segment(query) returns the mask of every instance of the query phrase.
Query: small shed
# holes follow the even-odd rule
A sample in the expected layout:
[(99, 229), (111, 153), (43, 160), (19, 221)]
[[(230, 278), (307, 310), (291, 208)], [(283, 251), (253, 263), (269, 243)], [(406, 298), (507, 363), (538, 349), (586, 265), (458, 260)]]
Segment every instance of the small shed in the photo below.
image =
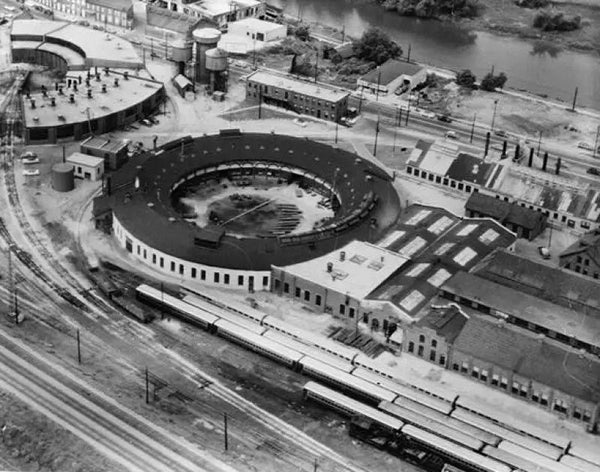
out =
[(78, 152), (75, 152), (69, 156), (66, 160), (67, 163), (72, 165), (74, 169), (74, 176), (92, 181), (96, 181), (101, 179), (104, 173), (104, 159), (99, 157), (92, 156)]
[(175, 87), (183, 98), (185, 98), (187, 92), (192, 92), (194, 88), (192, 82), (188, 78), (181, 74), (179, 74), (173, 78), (173, 83)]
[(244, 36), (252, 40), (262, 41), (266, 42), (273, 41), (285, 38), (287, 35), (287, 26), (277, 23), (261, 20), (254, 18), (248, 18), (233, 22), (228, 24), (228, 34), (236, 36)]
[(427, 76), (427, 69), (420, 65), (404, 61), (391, 59), (380, 66), (361, 77), (357, 81), (357, 86), (365, 88), (374, 92), (378, 91), (383, 94), (391, 93), (400, 88), (411, 90), (418, 85), (426, 80)]

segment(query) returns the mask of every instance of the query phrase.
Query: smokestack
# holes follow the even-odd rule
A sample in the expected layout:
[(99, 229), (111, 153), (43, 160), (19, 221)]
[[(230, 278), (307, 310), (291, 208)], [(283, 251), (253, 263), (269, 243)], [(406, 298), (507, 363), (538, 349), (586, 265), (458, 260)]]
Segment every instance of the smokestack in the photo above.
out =
[(491, 133), (487, 131), (486, 136), (485, 147), (484, 156), (485, 158), (488, 154), (490, 142)]
[(101, 88), (102, 93), (106, 93), (107, 92), (106, 85), (107, 84), (102, 84), (102, 90)]
[(534, 151), (534, 148), (530, 148), (530, 151), (528, 163), (528, 167), (532, 167)]
[(58, 91), (59, 87), (59, 86), (58, 82), (55, 82), (55, 91)]
[(547, 150), (544, 154), (543, 161), (542, 170), (545, 171), (546, 171), (548, 159), (548, 154)]
[(345, 251), (341, 251), (340, 254), (340, 261), (345, 261), (346, 254)]
[(128, 80), (128, 71), (124, 71), (124, 79), (127, 80)]
[(56, 106), (55, 97), (51, 97), (51, 105), (52, 107)]
[(556, 167), (555, 174), (558, 175), (559, 175), (561, 166), (561, 158), (558, 158), (557, 162), (556, 163)]
[(94, 73), (97, 77), (98, 73), (98, 68), (96, 65), (94, 68)]
[(114, 86), (117, 87), (119, 86), (119, 81), (117, 77), (115, 77), (114, 80)]
[(520, 152), (520, 145), (517, 143), (515, 147), (515, 151), (514, 160), (518, 160)]
[(328, 262), (327, 265), (327, 272), (330, 273), (332, 272), (333, 268), (333, 264), (332, 262)]
[(105, 67), (104, 71), (106, 76), (110, 75), (109, 74), (109, 68), (107, 67)]

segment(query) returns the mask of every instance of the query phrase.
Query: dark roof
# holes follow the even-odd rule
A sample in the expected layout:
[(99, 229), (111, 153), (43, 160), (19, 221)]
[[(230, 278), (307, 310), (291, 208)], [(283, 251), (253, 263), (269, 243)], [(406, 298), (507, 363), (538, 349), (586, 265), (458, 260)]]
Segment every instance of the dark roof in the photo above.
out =
[(438, 336), (443, 338), (449, 343), (453, 343), (456, 338), (459, 334), (467, 321), (467, 316), (462, 312), (458, 306), (453, 304), (443, 307), (432, 307), (428, 314), (427, 314), (416, 323), (416, 326), (428, 328), (436, 332)]
[(471, 316), (454, 342), (455, 350), (482, 361), (490, 363), (585, 401), (596, 402), (600, 401), (600, 359), (592, 355), (587, 355), (542, 336), (485, 316)]
[[(168, 143), (159, 148), (157, 156), (151, 152), (131, 158), (122, 168), (113, 174), (111, 202), (114, 215), (127, 230), (150, 246), (168, 254), (185, 260), (217, 267), (247, 270), (269, 270), (272, 265), (284, 266), (320, 256), (355, 239), (371, 241), (379, 240), (391, 223), (395, 223), (399, 210), (399, 199), (389, 176), (372, 163), (344, 150), (306, 139), (272, 134), (222, 132), (222, 134), (192, 139), (188, 137)], [(211, 236), (206, 234), (207, 230), (186, 221), (173, 208), (169, 197), (174, 184), (198, 169), (218, 165), (226, 162), (240, 164), (254, 162), (255, 168), (268, 164), (310, 172), (329, 182), (336, 176), (336, 191), (340, 196), (342, 206), (329, 226), (299, 236), (240, 238), (226, 234), (215, 242), (216, 249), (196, 242), (208, 242)], [(137, 176), (140, 183), (138, 191), (133, 187)], [(376, 227), (371, 224), (372, 217), (377, 223)], [(356, 221), (351, 226), (346, 223), (351, 220)], [(368, 204), (377, 199), (373, 207)]]
[(347, 59), (353, 56), (354, 56), (354, 54), (353, 43), (349, 42), (340, 45), (334, 48), (336, 53), (340, 55), (343, 59)]
[(185, 35), (190, 35), (193, 30), (203, 25), (213, 26), (213, 23), (204, 19), (193, 18), (182, 13), (171, 11), (164, 8), (158, 7), (151, 4), (146, 4), (147, 12), (147, 21), (148, 25), (181, 33)]
[[(363, 81), (375, 84), (379, 83), (383, 86), (387, 85), (401, 75), (414, 75), (423, 69), (423, 67), (419, 65), (403, 61), (391, 59), (373, 70), (372, 70), (359, 79)], [(379, 80), (379, 74), (381, 74), (381, 78)]]
[(488, 280), (471, 273), (462, 272), (457, 273), (443, 285), (442, 290), (452, 295), (456, 295), (490, 309), (526, 323), (539, 326), (559, 334), (561, 338), (567, 340), (574, 339), (591, 346), (600, 346), (600, 318), (553, 303)]
[(597, 265), (600, 265), (600, 231), (592, 231), (587, 233), (586, 233), (576, 242), (563, 251), (560, 255), (561, 258), (584, 253), (590, 257)]
[(448, 177), (459, 182), (463, 181), (470, 182), (483, 186), (487, 180), (487, 178), (495, 165), (484, 162), (482, 159), (465, 153), (459, 153), (457, 157), (453, 161), (446, 173)]
[(519, 205), (515, 202), (510, 203), (498, 198), (478, 192), (475, 192), (470, 196), (465, 205), (466, 211), (474, 211), (480, 214), (496, 219), (502, 223), (510, 223), (528, 229), (533, 229), (544, 223), (547, 218), (543, 213)]
[(496, 250), (471, 271), (481, 277), (557, 304), (579, 310), (586, 310), (590, 314), (600, 317), (600, 292), (598, 282), (594, 280), (569, 270), (548, 266), (503, 250)]

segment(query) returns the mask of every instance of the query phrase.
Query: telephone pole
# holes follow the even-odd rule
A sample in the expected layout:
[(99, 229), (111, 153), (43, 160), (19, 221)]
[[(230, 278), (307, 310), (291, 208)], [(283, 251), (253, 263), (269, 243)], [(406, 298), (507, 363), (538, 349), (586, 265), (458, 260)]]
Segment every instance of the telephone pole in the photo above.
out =
[(600, 134), (600, 125), (598, 125), (597, 130), (594, 147), (593, 152), (593, 157), (595, 158), (598, 151), (598, 145)]

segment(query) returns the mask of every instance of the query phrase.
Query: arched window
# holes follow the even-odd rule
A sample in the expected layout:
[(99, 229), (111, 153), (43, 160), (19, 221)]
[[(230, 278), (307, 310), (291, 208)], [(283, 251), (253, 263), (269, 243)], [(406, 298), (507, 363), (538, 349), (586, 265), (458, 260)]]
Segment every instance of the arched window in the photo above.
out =
[(424, 343), (425, 341), (425, 336), (421, 334), (419, 337), (419, 341), (420, 343)]
[(413, 353), (414, 351), (414, 342), (410, 341), (408, 347), (408, 351), (409, 353)]

